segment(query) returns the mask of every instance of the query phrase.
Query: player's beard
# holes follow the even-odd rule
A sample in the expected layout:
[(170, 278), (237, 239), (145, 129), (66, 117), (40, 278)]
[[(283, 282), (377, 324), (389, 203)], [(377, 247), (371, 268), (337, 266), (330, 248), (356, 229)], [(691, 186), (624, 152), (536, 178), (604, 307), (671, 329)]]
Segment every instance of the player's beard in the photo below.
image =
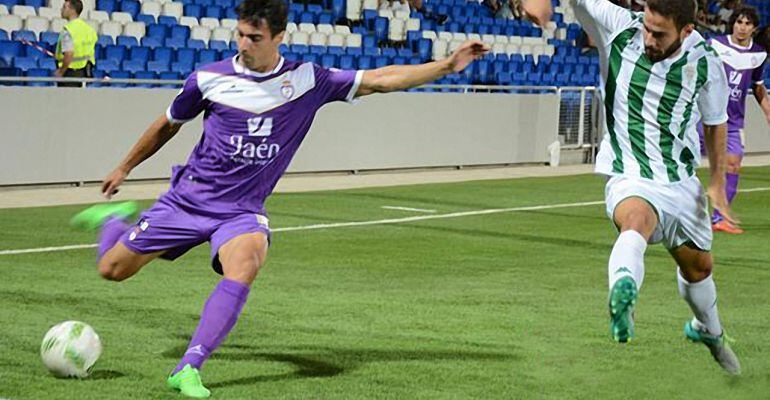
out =
[(675, 53), (680, 49), (682, 45), (682, 41), (678, 38), (675, 42), (664, 51), (658, 51), (652, 50), (648, 47), (645, 47), (645, 53), (648, 58), (651, 62), (656, 63), (664, 60), (668, 58)]

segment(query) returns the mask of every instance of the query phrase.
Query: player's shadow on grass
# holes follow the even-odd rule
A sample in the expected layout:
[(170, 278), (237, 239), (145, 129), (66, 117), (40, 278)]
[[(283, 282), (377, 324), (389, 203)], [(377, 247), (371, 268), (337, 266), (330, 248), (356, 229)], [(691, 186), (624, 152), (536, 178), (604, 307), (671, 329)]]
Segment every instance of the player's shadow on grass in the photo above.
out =
[[(262, 361), (281, 362), (291, 364), (296, 368), (294, 372), (282, 374), (247, 377), (211, 383), (207, 386), (212, 388), (254, 384), (262, 382), (309, 378), (330, 377), (336, 376), (357, 368), (363, 364), (375, 362), (433, 361), (448, 360), (464, 361), (473, 360), (514, 361), (521, 357), (511, 354), (469, 351), (458, 351), (406, 350), (391, 349), (387, 350), (371, 349), (346, 349), (322, 347), (310, 348), (304, 347), (298, 348), (294, 351), (283, 353), (258, 351), (259, 347), (234, 344), (229, 345), (224, 344), (219, 352), (213, 354), (212, 359), (232, 361), (251, 361), (258, 362)], [(186, 346), (180, 346), (161, 353), (166, 358), (179, 359), (186, 350)]]

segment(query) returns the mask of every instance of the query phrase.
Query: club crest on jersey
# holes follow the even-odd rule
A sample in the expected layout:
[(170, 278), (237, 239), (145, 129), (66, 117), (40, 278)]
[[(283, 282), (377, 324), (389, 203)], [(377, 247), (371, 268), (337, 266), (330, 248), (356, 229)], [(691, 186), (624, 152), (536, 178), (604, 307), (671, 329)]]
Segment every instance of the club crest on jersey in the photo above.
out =
[(685, 66), (684, 70), (685, 76), (688, 81), (694, 79), (696, 71), (695, 66), (689, 64)]
[(284, 98), (288, 99), (292, 98), (295, 92), (295, 88), (294, 87), (289, 80), (286, 80), (282, 82), (281, 90), (281, 94), (282, 94)]

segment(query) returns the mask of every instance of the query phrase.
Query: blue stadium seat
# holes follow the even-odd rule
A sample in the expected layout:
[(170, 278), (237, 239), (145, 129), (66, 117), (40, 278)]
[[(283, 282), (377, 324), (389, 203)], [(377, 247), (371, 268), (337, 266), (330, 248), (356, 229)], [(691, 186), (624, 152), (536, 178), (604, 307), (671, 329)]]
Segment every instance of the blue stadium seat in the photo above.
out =
[(8, 34), (5, 30), (1, 29), (0, 30), (0, 41), (5, 41), (9, 40), (9, 38)]
[(206, 49), (202, 50), (199, 50), (197, 54), (198, 54), (198, 62), (203, 64), (207, 64), (215, 62), (219, 60), (219, 55), (218, 51), (211, 49)]
[(30, 57), (16, 57), (13, 61), (13, 66), (25, 72), (32, 68), (37, 68), (38, 64), (37, 59)]
[[(100, 45), (104, 46), (113, 45), (115, 44), (114, 38), (112, 36), (108, 35), (99, 35), (97, 40), (97, 44)], [(57, 34), (53, 32), (45, 32), (46, 35), (47, 34), (52, 34), (56, 35), (56, 42), (54, 42), (54, 46), (58, 40), (58, 34)], [(41, 37), (44, 34), (44, 33), (41, 33)]]
[(110, 72), (120, 70), (119, 63), (112, 59), (105, 59), (103, 60), (97, 60), (96, 70), (97, 69), (107, 72)]
[(290, 48), (291, 52), (299, 54), (304, 54), (309, 52), (309, 47), (306, 45), (295, 44), (290, 46)]
[(106, 12), (111, 14), (112, 12), (117, 11), (116, 4), (117, 3), (113, 0), (97, 0), (96, 5), (96, 9), (99, 10), (106, 11)]
[(121, 11), (131, 14), (132, 18), (136, 17), (139, 12), (141, 7), (139, 2), (135, 0), (121, 0), (120, 7)]
[(142, 22), (146, 25), (144, 26), (149, 26), (150, 24), (154, 24), (157, 22), (155, 17), (153, 15), (143, 14), (139, 14), (135, 19), (136, 22)]
[[(168, 26), (169, 28), (173, 28), (177, 26), (179, 26), (176, 18), (172, 16), (171, 16), (162, 15), (158, 17), (157, 22), (159, 24)], [(187, 26), (182, 26), (185, 27)]]
[(225, 59), (234, 57), (237, 53), (237, 50), (233, 50), (232, 49), (228, 50), (223, 50), (221, 53), (220, 57), (221, 59)]
[(305, 8), (303, 4), (299, 3), (293, 3), (289, 4), (289, 11), (291, 11), (297, 13), (301, 13), (305, 11)]
[(307, 4), (306, 9), (306, 11), (315, 14), (319, 14), (323, 11), (323, 7), (319, 4)]
[(391, 60), (386, 56), (376, 56), (374, 59), (374, 67), (377, 68), (381, 68), (391, 64)]
[(171, 64), (171, 71), (178, 72), (181, 76), (186, 78), (189, 74), (193, 72), (193, 64), (191, 63), (185, 63), (175, 62)]
[(39, 69), (40, 68), (48, 70), (53, 71), (57, 69), (56, 61), (52, 58), (48, 57), (45, 57), (38, 60)]
[(186, 41), (184, 38), (176, 37), (170, 37), (165, 39), (164, 44), (165, 47), (169, 47), (171, 48), (178, 49), (185, 48), (186, 46)]
[(158, 47), (153, 50), (153, 54), (152, 59), (154, 61), (164, 61), (170, 63), (173, 59), (174, 52), (173, 49), (165, 47)]
[[(0, 76), (7, 77), (15, 77), (22, 76), (22, 72), (20, 69), (13, 67), (0, 67)], [(20, 85), (19, 83), (13, 82), (0, 82), (0, 86), (7, 86)]]
[(197, 5), (199, 5), (205, 8), (206, 7), (212, 6), (214, 5), (214, 1), (212, 0), (194, 0), (193, 3)]
[(330, 46), (328, 47), (327, 48), (327, 53), (330, 54), (339, 56), (345, 54), (345, 50), (343, 47), (335, 46)]
[(161, 47), (163, 43), (160, 39), (155, 37), (146, 36), (142, 38), (141, 43), (142, 46), (152, 48)]
[(357, 68), (354, 57), (350, 55), (343, 55), (339, 57), (339, 65), (340, 69), (347, 70), (352, 70)]
[(105, 47), (105, 59), (113, 60), (117, 63), (121, 63), (126, 57), (127, 50), (126, 47), (118, 45), (110, 45)]
[[(53, 72), (47, 69), (37, 68), (33, 68), (26, 71), (26, 77), (51, 77)], [(55, 84), (52, 82), (28, 82), (27, 85), (37, 87), (52, 86)]]
[(292, 62), (296, 62), (300, 60), (300, 56), (296, 53), (290, 52), (285, 52), (287, 53), (283, 53), (282, 55), (286, 61)]
[(213, 40), (209, 41), (209, 48), (212, 49), (220, 51), (223, 50), (229, 49), (229, 46), (227, 42), (216, 40)]
[(234, 7), (232, 7), (224, 10), (224, 17), (228, 19), (233, 19), (237, 20), (238, 18), (238, 16), (236, 12)]
[[(129, 72), (116, 70), (117, 71), (112, 71), (109, 75), (111, 78), (116, 79), (129, 79), (131, 78), (131, 74)], [(126, 87), (129, 85), (126, 83), (111, 83), (108, 85), (115, 87)]]
[(170, 37), (175, 38), (179, 38), (186, 42), (190, 37), (190, 29), (188, 26), (180, 25), (175, 25), (170, 28)]
[(390, 58), (396, 57), (398, 54), (396, 49), (391, 47), (386, 47), (381, 49), (380, 53), (382, 54), (380, 55), (386, 56)]
[[(133, 78), (136, 79), (143, 79), (152, 80), (157, 79), (157, 77), (155, 73), (150, 71), (138, 71), (133, 74)], [(149, 83), (141, 83), (134, 86), (139, 87), (149, 88), (157, 86)]]
[(176, 51), (176, 61), (180, 63), (188, 64), (192, 66), (196, 60), (196, 51), (193, 49), (183, 48)]
[(223, 16), (223, 12), (221, 7), (217, 6), (210, 6), (205, 8), (205, 16), (211, 18), (221, 19)]
[(194, 4), (189, 4), (191, 5), (185, 5), (184, 8), (184, 15), (186, 16), (195, 17), (195, 18), (199, 19), (204, 16), (203, 15), (203, 10), (202, 6)]
[(234, 41), (231, 41), (229, 46), (230, 50), (233, 50), (238, 51), (238, 48), (237, 41), (233, 40)]
[(155, 60), (147, 62), (147, 70), (159, 74), (170, 71), (170, 61), (166, 60)]
[(310, 12), (304, 12), (300, 14), (299, 18), (299, 22), (302, 23), (309, 23), (313, 24), (316, 23), (316, 15)]
[(235, 5), (233, 1), (231, 0), (214, 0), (213, 6), (214, 5), (218, 6), (224, 9), (227, 8), (234, 7)]
[(362, 69), (363, 70), (373, 69), (374, 65), (374, 57), (372, 56), (362, 56), (357, 59), (358, 68)]
[(382, 42), (387, 40), (388, 36), (389, 22), (388, 18), (382, 17), (378, 17), (375, 21), (374, 27), (375, 37), (377, 38), (378, 42)]
[(345, 54), (357, 57), (359, 57), (363, 55), (363, 49), (360, 47), (349, 47), (345, 49)]
[(17, 31), (13, 31), (11, 35), (12, 40), (18, 40), (16, 41), (27, 40), (33, 42), (37, 41), (37, 36), (34, 32), (27, 30), (21, 30)]
[(189, 39), (187, 42), (187, 46), (186, 47), (191, 49), (200, 50), (206, 49), (206, 45), (204, 41), (200, 40), (193, 39)]
[(301, 56), (301, 58), (302, 62), (318, 64), (318, 56), (315, 54), (306, 53)]
[(117, 37), (117, 39), (116, 44), (124, 46), (128, 48), (132, 48), (138, 46), (139, 46), (139, 44), (136, 38), (132, 36), (122, 36), (122, 35)]
[(145, 63), (141, 60), (125, 60), (122, 64), (122, 70), (134, 73), (141, 71), (145, 71), (146, 67)]
[(338, 21), (344, 19), (346, 15), (346, 0), (331, 0), (331, 7), (334, 21)]
[(162, 41), (167, 37), (168, 33), (168, 26), (156, 23), (152, 24), (146, 26), (146, 37), (154, 37)]
[(177, 72), (169, 71), (165, 71), (167, 72), (162, 72), (158, 73), (160, 79), (165, 80), (179, 80), (180, 78), (179, 74)]
[(320, 61), (320, 65), (325, 68), (332, 68), (337, 66), (337, 56), (336, 56), (332, 54), (325, 54), (321, 56)]
[(335, 19), (333, 15), (329, 12), (324, 12), (319, 15), (318, 16), (317, 20), (317, 24), (326, 24), (333, 25), (335, 21)]
[(42, 7), (46, 6), (47, 1), (43, 0), (24, 0), (23, 3), (24, 5), (29, 6), (36, 8)]
[(129, 59), (143, 61), (141, 62), (146, 63), (150, 58), (151, 49), (146, 47), (141, 47), (137, 46), (130, 49), (129, 55)]
[(326, 53), (326, 46), (311, 45), (309, 48), (309, 53), (319, 55), (319, 56)]

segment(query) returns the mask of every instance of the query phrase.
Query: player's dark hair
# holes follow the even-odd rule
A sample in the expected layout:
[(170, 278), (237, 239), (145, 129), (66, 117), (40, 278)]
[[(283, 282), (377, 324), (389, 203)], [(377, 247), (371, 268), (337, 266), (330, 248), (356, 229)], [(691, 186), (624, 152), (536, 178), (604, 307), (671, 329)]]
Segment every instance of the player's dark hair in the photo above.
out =
[(747, 18), (752, 24), (755, 28), (759, 28), (760, 18), (757, 9), (751, 6), (745, 5), (741, 5), (732, 12), (729, 22), (728, 30), (731, 34), (736, 22), (742, 17)]
[(696, 24), (697, 4), (694, 0), (647, 0), (646, 4), (650, 11), (652, 11), (662, 16), (673, 20), (677, 29), (681, 31), (686, 26), (690, 24)]
[(78, 16), (82, 13), (83, 8), (83, 4), (81, 0), (65, 0), (70, 3), (70, 6), (74, 9)]
[(236, 9), (239, 20), (245, 21), (257, 28), (261, 27), (263, 21), (266, 21), (272, 37), (286, 30), (288, 9), (285, 0), (244, 0)]

